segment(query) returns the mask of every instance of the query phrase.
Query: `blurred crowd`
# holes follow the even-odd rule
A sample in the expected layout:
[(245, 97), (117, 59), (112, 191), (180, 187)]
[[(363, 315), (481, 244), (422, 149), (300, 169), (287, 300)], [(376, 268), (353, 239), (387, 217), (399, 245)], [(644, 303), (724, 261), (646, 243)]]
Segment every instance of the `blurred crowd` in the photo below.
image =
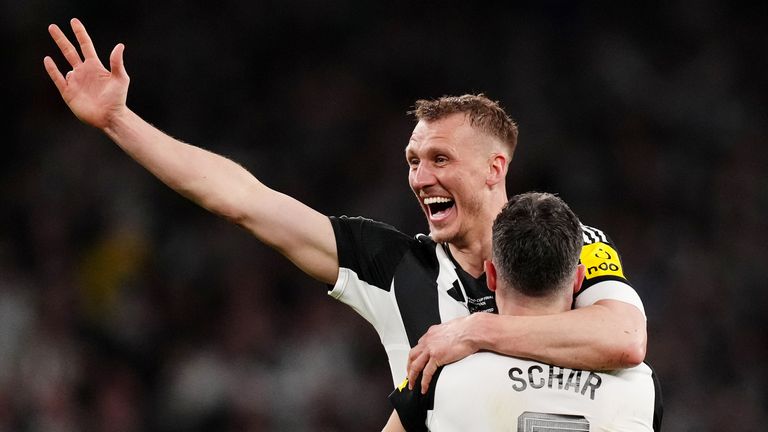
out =
[(196, 6), (178, 0), (107, 5), (94, 2), (1, 2), (0, 29), (7, 53), (5, 129), (0, 179), (0, 431), (340, 431), (379, 430), (391, 412), (385, 399), (392, 387), (383, 349), (373, 329), (351, 310), (326, 295), (327, 289), (240, 229), (197, 208), (159, 183), (98, 132), (79, 123), (68, 111), (42, 68), (43, 55), (52, 55), (63, 70), (66, 65), (45, 31), (51, 21), (65, 27), (71, 16), (82, 18), (105, 62), (114, 43), (126, 43), (126, 65), (132, 80), (128, 105), (167, 133), (235, 159), (267, 184), (327, 214), (362, 215), (387, 222), (412, 235), (427, 229), (408, 186), (403, 151), (414, 123), (405, 113), (417, 98), (482, 91), (499, 101), (520, 124), (521, 133), (507, 188), (513, 193), (540, 189), (562, 195), (584, 222), (605, 230), (619, 247), (628, 277), (645, 302), (649, 328), (648, 359), (661, 378), (665, 404), (665, 431), (760, 430), (768, 421), (768, 292), (765, 281), (768, 246), (767, 12), (764, 4), (747, 9), (722, 1), (682, 1), (632, 8), (608, 2), (545, 2), (528, 6), (397, 2), (361, 4), (351, 1), (219, 2)]

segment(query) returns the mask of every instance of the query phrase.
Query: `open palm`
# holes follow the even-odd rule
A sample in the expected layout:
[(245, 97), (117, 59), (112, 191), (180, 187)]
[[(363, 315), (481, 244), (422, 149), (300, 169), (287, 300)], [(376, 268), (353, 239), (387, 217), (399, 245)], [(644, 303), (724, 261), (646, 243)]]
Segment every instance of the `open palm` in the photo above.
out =
[(48, 29), (53, 39), (72, 68), (65, 76), (60, 71), (51, 57), (46, 56), (44, 60), (45, 69), (56, 86), (65, 102), (76, 116), (82, 121), (95, 127), (104, 129), (109, 126), (111, 119), (125, 109), (129, 78), (123, 64), (123, 44), (117, 44), (110, 55), (110, 70), (106, 69), (99, 59), (93, 44), (82, 23), (76, 19), (71, 19), (71, 25), (82, 52), (82, 58), (75, 47), (56, 24), (50, 25)]

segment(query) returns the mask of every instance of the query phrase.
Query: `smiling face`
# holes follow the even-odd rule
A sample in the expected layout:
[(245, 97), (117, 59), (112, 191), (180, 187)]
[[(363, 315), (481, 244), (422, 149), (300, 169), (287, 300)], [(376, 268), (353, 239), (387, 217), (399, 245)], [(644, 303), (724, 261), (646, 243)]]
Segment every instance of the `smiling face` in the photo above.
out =
[[(458, 245), (485, 237), (485, 230), (489, 234), (492, 221), (501, 207), (493, 204), (497, 201), (503, 203), (506, 199), (503, 182), (506, 166), (507, 156), (499, 156), (500, 145), (496, 139), (472, 127), (466, 114), (456, 113), (434, 121), (419, 121), (414, 130), (406, 150), (406, 159), (409, 165), (409, 183), (419, 202), (428, 221), (432, 238), (437, 242), (450, 242)], [(501, 175), (496, 171), (503, 165)]]

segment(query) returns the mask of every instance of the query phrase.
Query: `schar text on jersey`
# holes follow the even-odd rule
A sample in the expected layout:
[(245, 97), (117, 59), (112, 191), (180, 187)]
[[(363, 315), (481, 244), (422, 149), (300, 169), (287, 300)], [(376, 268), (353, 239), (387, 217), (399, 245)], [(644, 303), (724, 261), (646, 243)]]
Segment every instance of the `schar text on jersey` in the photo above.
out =
[(509, 378), (513, 381), (512, 388), (519, 392), (524, 391), (530, 387), (533, 390), (545, 388), (554, 389), (579, 393), (583, 396), (589, 395), (590, 400), (594, 400), (596, 391), (598, 390), (602, 382), (602, 378), (595, 373), (549, 365), (532, 365), (526, 371), (516, 367), (510, 368), (508, 372)]

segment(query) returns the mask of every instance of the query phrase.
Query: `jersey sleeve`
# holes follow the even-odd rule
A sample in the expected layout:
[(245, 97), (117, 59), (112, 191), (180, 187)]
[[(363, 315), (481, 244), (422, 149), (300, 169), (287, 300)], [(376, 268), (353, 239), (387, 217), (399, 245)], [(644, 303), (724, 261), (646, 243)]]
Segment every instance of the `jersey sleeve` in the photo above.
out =
[(437, 381), (442, 370), (442, 367), (437, 369), (426, 394), (421, 394), (420, 390), (421, 386), (421, 374), (415, 383), (412, 391), (408, 387), (408, 382), (407, 377), (389, 396), (389, 400), (393, 407), (397, 412), (404, 429), (408, 432), (428, 432), (427, 421), (428, 412), (434, 408), (434, 394)]
[[(364, 218), (343, 216), (330, 218), (336, 239), (339, 264), (339, 273), (335, 284), (329, 288), (328, 294), (335, 299), (349, 306), (375, 327), (386, 347), (394, 342), (388, 338), (384, 342), (384, 335), (393, 333), (388, 326), (393, 324), (391, 318), (399, 314), (391, 289), (394, 273), (414, 239), (409, 237), (392, 227), (383, 223)], [(402, 374), (398, 366), (396, 376), (393, 371), (393, 378)], [(396, 343), (408, 344), (407, 340)]]
[(574, 306), (577, 308), (591, 305), (600, 300), (610, 299), (622, 301), (637, 306), (645, 316), (644, 307), (639, 296), (626, 278), (619, 253), (615, 245), (603, 231), (593, 227), (582, 225), (583, 237), (583, 246), (580, 257), (580, 261), (585, 267), (585, 278), (583, 282), (581, 291), (577, 294)]
[(387, 290), (396, 268), (404, 254), (415, 240), (391, 226), (384, 223), (361, 217), (353, 217), (341, 216), (339, 217), (330, 217), (336, 240), (340, 268), (354, 271), (358, 278), (370, 284)]

